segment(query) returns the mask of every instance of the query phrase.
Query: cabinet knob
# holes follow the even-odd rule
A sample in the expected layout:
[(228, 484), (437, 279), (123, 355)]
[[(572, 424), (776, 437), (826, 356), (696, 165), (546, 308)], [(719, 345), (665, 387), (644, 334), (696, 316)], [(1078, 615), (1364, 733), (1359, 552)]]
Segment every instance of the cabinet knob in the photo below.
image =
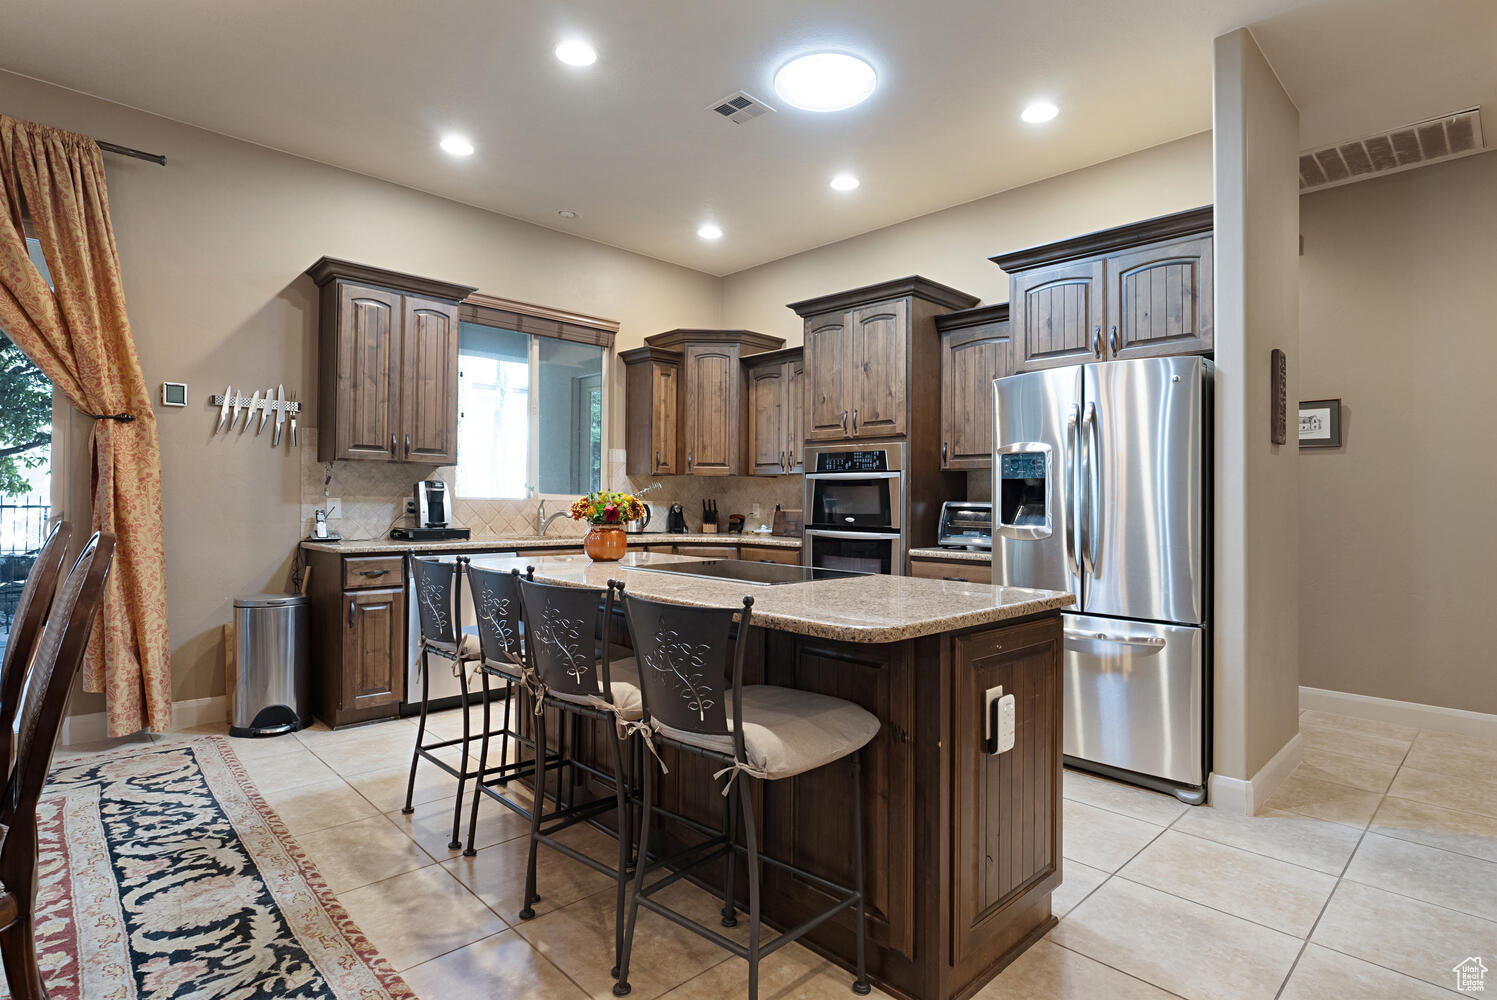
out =
[(694, 463), (694, 451), (690, 450), (689, 449), (687, 459), (687, 468), (689, 472), (692, 468)]

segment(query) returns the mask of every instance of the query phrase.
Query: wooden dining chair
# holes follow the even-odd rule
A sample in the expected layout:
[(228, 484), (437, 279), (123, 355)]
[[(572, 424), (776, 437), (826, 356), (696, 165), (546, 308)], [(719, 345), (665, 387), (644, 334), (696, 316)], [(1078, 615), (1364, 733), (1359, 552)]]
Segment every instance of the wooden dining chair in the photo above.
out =
[(14, 723), (28, 668), (54, 597), (72, 530), (71, 522), (63, 520), (57, 522), (41, 547), (25, 581), (13, 614), (3, 660), (0, 664), (0, 766), (8, 772), (11, 761)]
[(38, 866), (37, 811), (75, 676), (83, 659), (103, 598), (106, 578), (113, 560), (115, 536), (97, 533), (87, 543), (61, 587), (38, 643), (21, 708), (16, 760), (0, 803), (0, 825), (5, 829), (0, 844), (0, 954), (13, 1000), (46, 1000), (35, 951), (34, 916)]

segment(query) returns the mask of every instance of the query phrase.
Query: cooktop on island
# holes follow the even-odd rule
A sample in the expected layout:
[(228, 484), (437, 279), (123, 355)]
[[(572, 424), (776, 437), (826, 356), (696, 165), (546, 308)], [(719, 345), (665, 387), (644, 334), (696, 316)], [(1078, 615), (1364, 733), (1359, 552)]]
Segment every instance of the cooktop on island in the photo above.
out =
[(668, 562), (651, 562), (648, 554), (631, 554), (620, 561), (621, 565), (633, 570), (711, 578), (758, 586), (768, 586), (845, 578), (868, 574), (849, 571), (785, 564), (732, 559), (674, 559)]

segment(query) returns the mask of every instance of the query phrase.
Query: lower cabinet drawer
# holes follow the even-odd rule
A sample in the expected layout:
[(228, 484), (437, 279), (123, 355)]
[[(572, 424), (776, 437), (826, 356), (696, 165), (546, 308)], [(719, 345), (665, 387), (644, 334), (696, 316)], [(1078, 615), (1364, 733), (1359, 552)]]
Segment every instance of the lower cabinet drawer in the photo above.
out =
[(397, 555), (382, 555), (363, 557), (345, 557), (344, 562), (344, 584), (345, 589), (401, 586), (403, 581), (403, 558)]
[(678, 545), (676, 549), (676, 553), (683, 556), (691, 556), (703, 558), (724, 559), (732, 559), (737, 558), (738, 550), (736, 545)]
[(973, 562), (911, 559), (911, 575), (916, 577), (980, 583), (992, 583), (992, 569), (990, 564)]
[(739, 558), (750, 561), (756, 561), (795, 565), (801, 563), (801, 553), (797, 549), (762, 546), (754, 546), (742, 545), (740, 549)]

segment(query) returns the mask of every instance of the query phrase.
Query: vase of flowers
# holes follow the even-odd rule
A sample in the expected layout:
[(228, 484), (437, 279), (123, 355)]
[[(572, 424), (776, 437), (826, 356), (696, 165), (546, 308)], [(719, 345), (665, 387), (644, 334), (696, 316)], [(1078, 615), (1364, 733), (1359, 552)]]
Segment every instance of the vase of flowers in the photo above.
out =
[(591, 526), (584, 540), (584, 551), (593, 561), (616, 561), (626, 553), (627, 543), (624, 528), (629, 522), (641, 519), (646, 515), (644, 505), (635, 495), (611, 491), (595, 491), (577, 499), (570, 508), (573, 520), (587, 521)]

